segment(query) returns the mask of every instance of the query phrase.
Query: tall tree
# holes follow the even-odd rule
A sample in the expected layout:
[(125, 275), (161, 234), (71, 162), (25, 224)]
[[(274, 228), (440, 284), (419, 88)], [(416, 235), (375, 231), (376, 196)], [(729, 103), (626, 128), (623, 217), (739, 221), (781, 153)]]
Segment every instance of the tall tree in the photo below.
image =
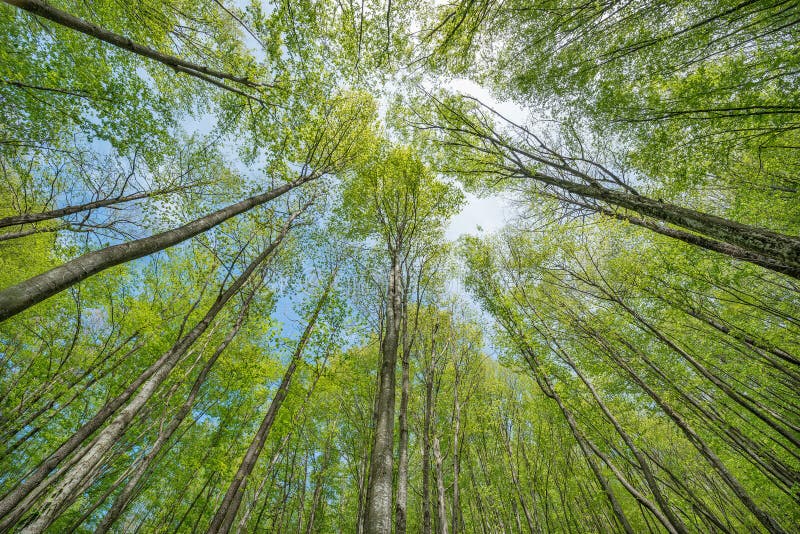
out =
[(365, 531), (369, 533), (385, 532), (392, 529), (396, 366), (401, 333), (409, 288), (405, 287), (402, 269), (414, 245), (420, 242), (431, 242), (439, 232), (444, 219), (457, 208), (461, 199), (456, 189), (435, 179), (419, 158), (408, 148), (387, 148), (381, 159), (363, 168), (353, 180), (346, 185), (343, 207), (353, 235), (378, 237), (384, 246), (388, 265), (388, 278), (384, 300), (385, 316), (380, 348), (381, 360), (374, 418), (374, 434), (369, 466)]

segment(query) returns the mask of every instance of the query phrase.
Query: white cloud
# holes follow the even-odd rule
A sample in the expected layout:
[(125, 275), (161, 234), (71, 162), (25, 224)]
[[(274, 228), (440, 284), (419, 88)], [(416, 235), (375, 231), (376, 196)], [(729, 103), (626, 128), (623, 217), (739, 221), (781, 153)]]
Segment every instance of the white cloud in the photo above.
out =
[(451, 80), (446, 87), (451, 91), (478, 99), (482, 103), (490, 107), (508, 119), (518, 124), (527, 122), (530, 113), (515, 103), (508, 101), (498, 101), (488, 89), (470, 80), (461, 78)]
[(446, 239), (454, 241), (464, 234), (477, 236), (483, 234), (493, 233), (502, 227), (509, 220), (512, 210), (508, 200), (500, 196), (478, 197), (472, 194), (466, 194), (466, 203), (463, 210), (451, 219), (445, 233)]
[[(493, 233), (503, 227), (510, 219), (513, 212), (513, 207), (507, 198), (499, 195), (494, 195), (486, 197), (478, 197), (472, 194), (466, 194), (466, 203), (461, 212), (452, 218), (445, 234), (447, 240), (456, 240), (462, 235), (477, 235)], [(453, 79), (447, 85), (447, 89), (453, 92), (474, 97), (512, 121), (519, 123), (525, 123), (529, 113), (515, 103), (506, 101), (498, 101), (487, 88), (481, 86), (470, 80), (464, 79)]]

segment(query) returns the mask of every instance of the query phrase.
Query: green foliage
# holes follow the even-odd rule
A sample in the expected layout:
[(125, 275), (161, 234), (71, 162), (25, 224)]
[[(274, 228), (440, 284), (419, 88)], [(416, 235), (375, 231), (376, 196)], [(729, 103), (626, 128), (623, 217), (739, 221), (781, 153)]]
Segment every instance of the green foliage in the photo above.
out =
[[(795, 4), (783, 2), (586, 2), (543, 0), (428, 2), (230, 1), (62, 2), (52, 6), (161, 53), (249, 80), (245, 83), (194, 76), (6, 4), (0, 5), (0, 289), (31, 278), (84, 254), (170, 230), (276, 186), (314, 178), (284, 195), (155, 254), (101, 271), (0, 324), (0, 503), (31, 478), (50, 456), (172, 350), (179, 358), (128, 421), (115, 420), (131, 403), (129, 398), (24, 494), (10, 532), (40, 517), (100, 434), (117, 423), (125, 426), (53, 516), (47, 532), (95, 532), (128, 490), (131, 497), (111, 526), (113, 532), (202, 532), (207, 528), (275, 394), (331, 273), (337, 275), (244, 491), (232, 532), (363, 532), (380, 372), (389, 328), (398, 328), (397, 391), (394, 484), (402, 434), (408, 437), (407, 531), (444, 530), (452, 532), (620, 532), (622, 514), (633, 532), (794, 532), (800, 524), (800, 405), (800, 303), (797, 280), (727, 254), (690, 244), (702, 228), (671, 238), (678, 226), (622, 206), (536, 179), (538, 173), (726, 218), (742, 232), (760, 226), (794, 239), (800, 231), (798, 36)], [(446, 241), (448, 224), (466, 205), (465, 192), (512, 197), (516, 210), (494, 234)], [(281, 241), (208, 325), (203, 322), (216, 300), (267, 246)], [(459, 77), (493, 92), (499, 106), (454, 93)], [(198, 325), (208, 328), (184, 348), (181, 340)], [(57, 211), (33, 222), (18, 219)]]

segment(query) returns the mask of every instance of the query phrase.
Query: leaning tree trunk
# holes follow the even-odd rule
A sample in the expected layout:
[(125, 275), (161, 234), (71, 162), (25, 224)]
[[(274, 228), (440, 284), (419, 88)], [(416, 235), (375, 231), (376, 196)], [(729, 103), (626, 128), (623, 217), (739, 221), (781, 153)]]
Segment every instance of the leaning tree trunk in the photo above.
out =
[[(573, 201), (563, 196), (573, 195), (578, 198), (574, 205), (584, 206), (587, 199), (599, 201), (607, 205), (630, 210), (638, 214), (694, 232), (715, 242), (697, 240), (693, 243), (700, 246), (710, 245), (716, 252), (729, 253), (725, 245), (732, 245), (745, 256), (740, 258), (795, 277), (800, 276), (800, 238), (787, 235), (643, 196), (630, 189), (616, 190), (605, 186), (586, 173), (570, 165), (568, 160), (545, 146), (536, 138), (541, 151), (524, 149), (522, 145), (516, 146), (483, 121), (472, 118), (437, 100), (436, 104), (453, 117), (449, 126), (429, 125), (443, 130), (457, 139), (458, 143), (475, 151), (497, 157), (494, 168), (505, 176), (523, 177), (563, 192), (554, 194), (569, 202)], [(538, 171), (537, 167), (544, 167), (571, 177), (567, 179)], [(692, 242), (691, 237), (674, 235), (681, 240)]]
[(598, 340), (605, 349), (605, 353), (622, 369), (627, 373), (630, 377), (661, 409), (675, 424), (679, 428), (686, 438), (711, 465), (725, 483), (742, 503), (758, 520), (769, 532), (776, 534), (785, 534), (784, 530), (775, 518), (758, 506), (741, 483), (727, 468), (716, 454), (703, 439), (685, 419), (635, 372), (625, 359), (616, 353), (608, 341), (597, 333), (593, 332), (594, 337)]
[(18, 505), (24, 501), (31, 502), (41, 493), (37, 489), (53, 471), (58, 466), (87, 439), (104, 424), (106, 420), (130, 398), (139, 388), (166, 360), (164, 355), (145, 370), (122, 392), (115, 398), (107, 402), (95, 416), (87, 422), (37, 467), (34, 471), (0, 500), (0, 531), (6, 529), (19, 519), (26, 507)]
[[(60, 208), (34, 213), (26, 213), (0, 218), (0, 228), (12, 226), (31, 224), (38, 222), (42, 222), (100, 208), (168, 194), (180, 191), (185, 188), (177, 187), (168, 187), (149, 191), (142, 191), (126, 195), (120, 194), (114, 197), (100, 199), (77, 205), (71, 205)], [(1, 234), (0, 240), (8, 239), (5, 236), (10, 234)]]
[(548, 377), (541, 369), (536, 353), (526, 342), (523, 334), (517, 330), (517, 326), (513, 319), (504, 315), (497, 317), (502, 327), (515, 342), (520, 352), (525, 359), (541, 391), (548, 397), (555, 401), (567, 422), (572, 434), (579, 446), (596, 479), (604, 491), (614, 514), (620, 525), (627, 534), (634, 534), (634, 531), (611, 486), (597, 464), (592, 453), (593, 449), (592, 445), (580, 429), (571, 411), (564, 403), (562, 398), (552, 386)]
[(370, 534), (383, 534), (391, 531), (392, 527), (393, 458), (394, 448), (395, 379), (402, 311), (400, 267), (396, 252), (392, 258), (389, 279), (387, 299), (386, 330), (381, 349), (381, 361), (379, 389), (376, 401), (376, 421), (372, 447), (367, 490), (367, 505), (365, 521), (365, 533)]
[[(658, 232), (696, 245), (701, 246), (796, 277), (800, 277), (800, 239), (757, 227), (743, 224), (717, 216), (631, 193), (613, 190), (595, 183), (587, 185), (537, 172), (532, 172), (524, 167), (519, 167), (520, 172), (530, 178), (546, 185), (553, 186), (583, 198), (589, 198), (633, 211), (639, 214), (683, 228), (715, 240), (716, 244), (706, 247), (706, 243), (700, 238), (693, 240), (687, 236), (671, 235), (676, 233), (665, 230)], [(652, 229), (650, 224), (641, 224), (638, 219), (635, 224)]]
[(671, 238), (675, 239), (716, 252), (723, 254), (735, 259), (752, 263), (771, 270), (800, 279), (800, 266), (793, 266), (758, 253), (753, 252), (729, 243), (712, 239), (693, 233), (675, 228), (656, 220), (638, 217), (603, 207), (568, 198), (562, 195), (553, 195), (553, 197), (565, 202), (597, 212), (609, 217), (624, 221)]
[(111, 507), (95, 530), (95, 534), (105, 534), (123, 513), (130, 502), (138, 485), (161, 450), (169, 441), (174, 433), (189, 414), (198, 394), (208, 375), (218, 359), (241, 329), (248, 311), (250, 303), (255, 294), (256, 287), (248, 295), (237, 317), (233, 327), (216, 349), (196, 378), (190, 392), (168, 425), (159, 434), (151, 449), (144, 457), (126, 483), (125, 487), (115, 499)]
[(156, 50), (132, 41), (130, 38), (117, 34), (81, 19), (71, 14), (53, 7), (40, 0), (2, 0), (6, 3), (26, 11), (110, 44), (161, 63), (177, 71), (183, 72), (218, 86), (232, 90), (238, 94), (239, 90), (224, 85), (220, 80), (227, 80), (250, 87), (262, 85), (245, 77), (233, 75), (201, 65), (187, 61), (178, 57), (162, 53)]
[(592, 449), (587, 439), (579, 429), (572, 413), (565, 405), (561, 397), (552, 387), (547, 377), (541, 373), (538, 365), (531, 354), (528, 354), (529, 363), (534, 373), (539, 376), (539, 384), (546, 396), (555, 400), (566, 420), (572, 433), (579, 445), (583, 454), (595, 476), (606, 494), (615, 516), (626, 533), (631, 534), (635, 532), (629, 522), (616, 496), (607, 479), (602, 473), (592, 455)]
[(88, 253), (43, 273), (0, 291), (0, 322), (9, 318), (93, 275), (120, 264), (155, 253), (187, 240), (214, 227), (231, 218), (276, 198), (307, 182), (316, 179), (317, 175), (313, 173), (266, 192), (231, 205), (177, 228), (130, 242), (112, 246)]
[(685, 525), (677, 516), (667, 501), (646, 458), (603, 401), (592, 383), (580, 370), (572, 359), (559, 345), (558, 352), (587, 388), (595, 401), (636, 459), (636, 461), (655, 500), (663, 514), (656, 516), (667, 531), (682, 534), (688, 533)]
[(243, 497), (247, 480), (257, 462), (276, 417), (287, 395), (294, 372), (301, 361), (304, 350), (310, 338), (319, 315), (327, 302), (337, 271), (335, 269), (328, 280), (324, 291), (312, 313), (308, 323), (300, 339), (275, 395), (272, 400), (266, 414), (244, 457), (208, 529), (208, 533), (227, 533), (233, 524)]
[[(307, 405), (316, 388), (317, 384), (322, 373), (321, 369), (315, 376), (311, 385), (308, 389), (299, 408), (292, 417), (290, 425), (293, 430), (285, 434), (279, 445), (264, 470), (264, 478), (259, 487), (255, 492), (253, 499), (253, 505), (257, 501), (263, 491), (266, 480), (266, 473), (270, 473), (274, 468), (278, 461), (284, 449), (289, 442), (300, 415), (304, 413)], [(253, 511), (253, 507), (248, 507), (242, 515), (237, 527), (237, 532), (244, 531)], [(256, 522), (255, 530), (257, 531), (261, 516), (268, 501), (265, 497), (264, 502)], [(327, 356), (323, 361), (323, 367), (327, 361)], [(273, 474), (271, 486), (275, 479)]]
[[(43, 532), (61, 513), (76, 492), (80, 492), (92, 482), (91, 474), (103, 457), (119, 439), (129, 427), (134, 418), (160, 385), (164, 382), (189, 348), (207, 329), (226, 304), (241, 288), (260, 264), (271, 255), (288, 232), (295, 218), (299, 215), (299, 211), (292, 214), (277, 239), (262, 251), (235, 280), (228, 289), (219, 295), (204, 317), (159, 360), (161, 364), (143, 384), (130, 401), (105, 428), (101, 430), (73, 464), (40, 508), (37, 517), (21, 531), (27, 534)], [(11, 522), (7, 524), (5, 520), (0, 529), (12, 525), (17, 519), (9, 518)]]

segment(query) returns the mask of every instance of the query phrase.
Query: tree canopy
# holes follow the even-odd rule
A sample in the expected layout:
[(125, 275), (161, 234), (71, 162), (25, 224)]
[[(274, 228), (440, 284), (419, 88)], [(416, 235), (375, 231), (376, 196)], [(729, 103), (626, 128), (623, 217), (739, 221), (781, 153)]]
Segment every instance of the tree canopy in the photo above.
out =
[(565, 533), (786, 533), (800, 531), (800, 34), (798, 3), (786, 0), (689, 2), (486, 1), (173, 0), (153, 1), (4, 0), (0, 4), (0, 532), (354, 532), (358, 534)]

